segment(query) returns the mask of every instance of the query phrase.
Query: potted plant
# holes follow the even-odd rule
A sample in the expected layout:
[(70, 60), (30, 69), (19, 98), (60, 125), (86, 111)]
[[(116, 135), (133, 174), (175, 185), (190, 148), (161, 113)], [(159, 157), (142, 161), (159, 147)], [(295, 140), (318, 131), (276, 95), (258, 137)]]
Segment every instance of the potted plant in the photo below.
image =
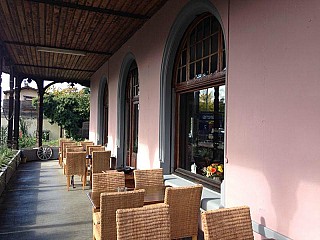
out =
[(203, 175), (207, 177), (215, 180), (221, 182), (223, 179), (224, 168), (223, 164), (215, 163), (213, 163), (208, 166), (203, 168)]

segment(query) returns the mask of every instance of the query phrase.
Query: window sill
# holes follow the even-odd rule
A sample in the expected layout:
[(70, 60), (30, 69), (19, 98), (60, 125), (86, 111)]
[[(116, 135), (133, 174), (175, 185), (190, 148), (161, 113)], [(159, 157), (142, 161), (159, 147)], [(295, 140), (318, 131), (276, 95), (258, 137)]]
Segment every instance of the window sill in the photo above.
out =
[(175, 174), (183, 178), (185, 178), (195, 183), (202, 184), (203, 186), (208, 188), (216, 192), (220, 193), (221, 186), (220, 188), (221, 183), (214, 180), (201, 175), (192, 173), (189, 171), (179, 168), (175, 170), (174, 174)]
[[(221, 207), (221, 194), (218, 192), (204, 186), (202, 193), (201, 200), (201, 209), (206, 210), (204, 211), (208, 210), (217, 209)], [(168, 185), (175, 187), (191, 186), (192, 185), (199, 184), (199, 182), (193, 181), (177, 175), (176, 173), (168, 175), (164, 175), (165, 184)]]

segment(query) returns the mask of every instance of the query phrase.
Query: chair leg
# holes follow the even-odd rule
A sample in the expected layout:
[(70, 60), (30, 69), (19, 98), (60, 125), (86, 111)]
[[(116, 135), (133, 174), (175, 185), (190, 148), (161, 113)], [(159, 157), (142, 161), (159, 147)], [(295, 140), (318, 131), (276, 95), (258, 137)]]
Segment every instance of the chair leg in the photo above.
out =
[(67, 177), (67, 189), (69, 192), (70, 182), (70, 175), (67, 175), (66, 179)]
[(83, 190), (85, 189), (86, 181), (86, 175), (84, 175), (82, 176)]

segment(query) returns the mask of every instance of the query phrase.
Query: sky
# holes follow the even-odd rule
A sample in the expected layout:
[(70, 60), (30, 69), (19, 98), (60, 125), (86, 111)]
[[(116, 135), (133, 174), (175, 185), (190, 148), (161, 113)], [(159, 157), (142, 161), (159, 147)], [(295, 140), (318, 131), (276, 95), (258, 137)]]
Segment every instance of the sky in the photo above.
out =
[[(5, 91), (10, 89), (9, 83), (10, 81), (10, 75), (5, 73), (2, 73), (2, 84), (1, 82), (2, 91)], [(67, 83), (58, 83), (53, 85), (57, 88), (58, 88), (65, 89), (63, 88), (68, 88), (69, 84)], [(37, 89), (37, 85), (36, 84), (33, 80), (29, 85), (29, 86)], [(82, 89), (83, 87), (79, 84), (75, 84), (75, 87)], [(45, 81), (44, 85), (46, 85), (50, 83), (52, 81)], [(21, 86), (25, 86), (24, 81)]]

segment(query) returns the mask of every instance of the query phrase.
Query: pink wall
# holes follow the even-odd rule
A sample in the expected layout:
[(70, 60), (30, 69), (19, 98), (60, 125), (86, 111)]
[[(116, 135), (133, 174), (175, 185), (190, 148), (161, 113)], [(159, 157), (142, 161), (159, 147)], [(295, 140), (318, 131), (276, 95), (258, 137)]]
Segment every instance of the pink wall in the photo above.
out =
[(265, 222), (266, 226), (294, 239), (317, 239), (320, 233), (320, 207), (319, 203), (320, 195), (320, 175), (318, 171), (320, 164), (319, 148), (320, 136), (320, 115), (318, 111), (320, 107), (319, 81), (320, 73), (320, 50), (318, 46), (320, 41), (320, 21), (319, 16), (320, 2), (316, 0), (310, 1), (294, 1), (290, 0), (274, 1), (255, 1), (231, 1), (230, 16), (230, 33), (227, 124), (227, 157), (230, 162), (227, 166), (226, 197), (227, 205), (248, 204), (251, 208), (254, 219), (259, 222)]
[[(228, 30), (227, 1), (218, 1), (214, 3), (220, 13), (226, 32), (230, 31), (230, 38), (227, 92), (227, 116), (226, 157), (229, 161), (226, 165), (225, 198), (226, 206), (241, 205), (250, 205), (253, 220), (294, 239), (316, 239), (320, 232), (320, 205), (316, 202), (320, 197), (320, 174), (316, 173), (320, 165), (318, 147), (320, 140), (320, 116), (317, 112), (320, 101), (319, 87), (320, 67), (320, 33), (320, 21), (319, 17), (320, 3), (316, 0), (311, 0), (304, 4), (300, 0), (264, 1), (239, 1), (231, 0), (230, 11), (230, 28)], [(90, 140), (96, 140), (98, 91), (99, 82), (104, 76), (108, 77), (109, 95), (109, 147), (116, 155), (117, 123), (117, 105), (118, 83), (121, 65), (126, 54), (130, 52), (135, 56), (138, 65), (140, 85), (140, 108), (138, 168), (158, 167), (160, 78), (161, 61), (168, 34), (176, 16), (187, 1), (170, 1), (111, 58), (92, 78), (91, 99)]]
[(97, 126), (97, 110), (98, 94), (97, 94), (99, 82), (103, 75), (109, 78), (109, 127), (109, 147), (116, 155), (117, 123), (117, 105), (118, 83), (121, 65), (123, 60), (127, 53), (131, 52), (135, 56), (138, 67), (140, 86), (140, 96), (139, 100), (140, 104), (139, 121), (139, 143), (138, 164), (138, 168), (155, 168), (160, 166), (159, 159), (159, 133), (160, 73), (162, 57), (165, 43), (167, 39), (170, 28), (174, 21), (177, 14), (180, 9), (187, 1), (170, 1), (149, 21), (125, 44), (121, 48), (110, 60), (109, 74), (107, 63), (96, 73), (92, 79), (90, 127), (90, 139), (94, 139)]

